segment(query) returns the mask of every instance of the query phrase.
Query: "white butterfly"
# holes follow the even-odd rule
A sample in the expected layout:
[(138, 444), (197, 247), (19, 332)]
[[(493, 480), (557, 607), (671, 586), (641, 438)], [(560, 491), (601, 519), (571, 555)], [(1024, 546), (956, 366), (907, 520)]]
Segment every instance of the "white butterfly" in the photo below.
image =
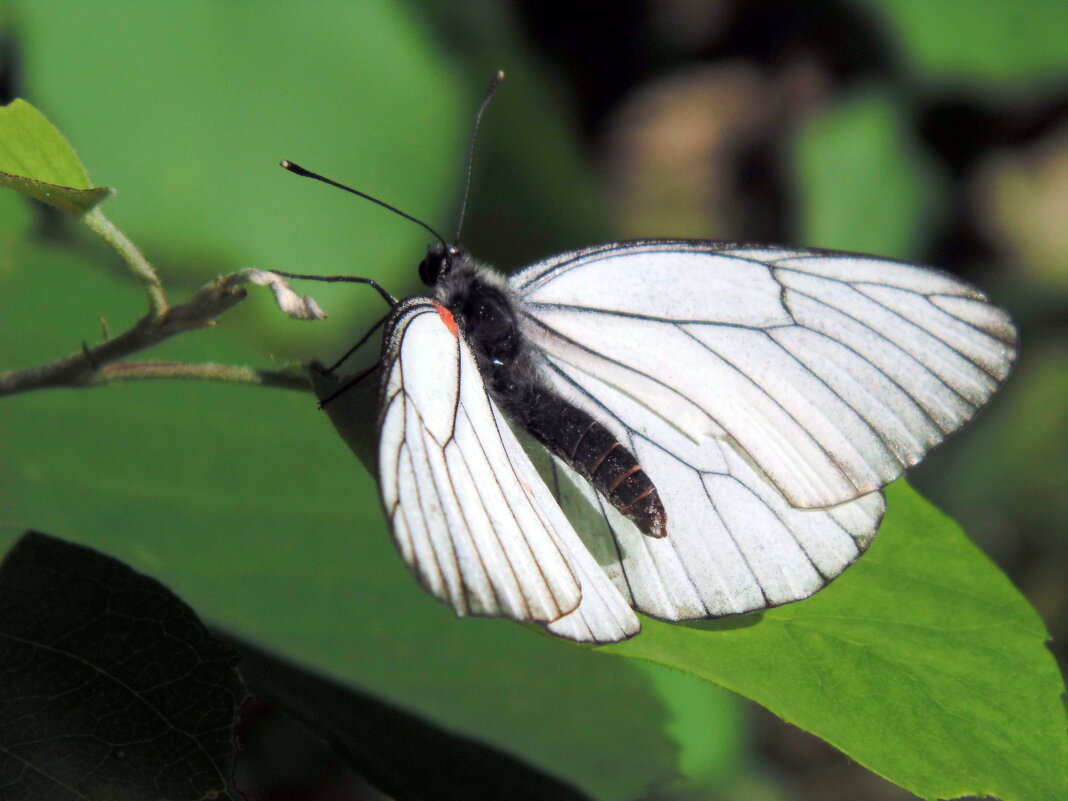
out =
[[(461, 615), (502, 616), (541, 623), (552, 633), (583, 642), (611, 642), (633, 636), (641, 627), (632, 609), (669, 621), (708, 618), (756, 610), (805, 598), (835, 578), (871, 544), (885, 508), (881, 489), (972, 416), (1004, 379), (1015, 356), (1016, 333), (1009, 316), (973, 287), (944, 273), (896, 261), (841, 253), (678, 240), (650, 240), (588, 248), (540, 262), (507, 279), (476, 265), (458, 248), (435, 247), (419, 269), (434, 296), (399, 302), (385, 324), (378, 431), (378, 475), (382, 502), (401, 556), (426, 589)], [(552, 453), (542, 478), (511, 427), (528, 433)]]

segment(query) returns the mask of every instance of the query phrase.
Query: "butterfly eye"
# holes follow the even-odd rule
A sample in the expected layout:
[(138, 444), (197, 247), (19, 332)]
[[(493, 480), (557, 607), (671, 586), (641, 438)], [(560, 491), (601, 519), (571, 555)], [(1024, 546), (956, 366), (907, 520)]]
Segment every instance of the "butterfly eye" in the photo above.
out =
[(442, 277), (447, 274), (450, 266), (450, 254), (439, 250), (435, 250), (428, 253), (426, 257), (419, 264), (419, 275), (424, 284), (428, 286), (435, 286)]
[(436, 282), (438, 272), (435, 266), (439, 261), (433, 254), (429, 254), (419, 263), (419, 276), (421, 281), (428, 286), (433, 286)]

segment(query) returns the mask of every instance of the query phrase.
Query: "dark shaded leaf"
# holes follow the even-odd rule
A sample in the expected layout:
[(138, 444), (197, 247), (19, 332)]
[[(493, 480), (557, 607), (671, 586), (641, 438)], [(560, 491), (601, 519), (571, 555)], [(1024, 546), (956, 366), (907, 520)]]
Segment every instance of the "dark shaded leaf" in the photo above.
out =
[(359, 773), (398, 801), (434, 800), (507, 799), (511, 801), (581, 801), (588, 796), (506, 754), (466, 738), (454, 735), (402, 710), (300, 668), (245, 643), (226, 638), (241, 654), (240, 671), (252, 694), (283, 710), (332, 745)]
[(139, 574), (110, 556), (42, 534), (29, 532), (13, 547), (0, 567), (0, 796), (7, 801), (70, 801), (77, 799), (142, 799), (180, 801), (199, 799), (229, 799), (233, 720), (245, 694), (234, 668), (236, 655), (208, 633), (191, 609), (155, 580)]

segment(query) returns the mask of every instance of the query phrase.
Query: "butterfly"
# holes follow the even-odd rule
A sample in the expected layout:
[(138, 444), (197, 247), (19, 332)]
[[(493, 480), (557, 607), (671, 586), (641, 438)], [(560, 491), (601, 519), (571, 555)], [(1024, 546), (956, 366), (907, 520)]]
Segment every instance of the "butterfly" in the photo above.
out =
[[(369, 283), (390, 303), (378, 362), (321, 398), (328, 411), (340, 393), (370, 377), (379, 379), (376, 455), (380, 499), (400, 556), (425, 589), (460, 615), (496, 616), (541, 624), (552, 634), (582, 642), (603, 643), (626, 639), (641, 631), (636, 612), (674, 622), (751, 612), (806, 598), (833, 580), (869, 547), (886, 509), (881, 489), (970, 419), (1004, 381), (1016, 354), (1017, 334), (1009, 315), (974, 287), (946, 273), (901, 261), (833, 251), (674, 239), (611, 243), (557, 255), (505, 277), (479, 264), (425, 223), (375, 198), (283, 160), (282, 167), (359, 195), (422, 226), (438, 240), (418, 267), (429, 294), (398, 301), (369, 278), (278, 275)], [(478, 111), (468, 162), (483, 111), (504, 75), (496, 74)], [(342, 414), (330, 414), (339, 429), (351, 428)], [(365, 343), (374, 327), (329, 372)]]
[(554, 634), (584, 643), (614, 642), (639, 633), (638, 612), (669, 621), (704, 619), (764, 609), (808, 597), (836, 577), (869, 547), (885, 511), (881, 489), (974, 415), (1004, 380), (1016, 355), (1016, 332), (1009, 315), (960, 278), (913, 264), (858, 254), (692, 240), (643, 240), (590, 247), (547, 259), (506, 278), (478, 264), (456, 246), (435, 245), (419, 267), (429, 295), (396, 302), (385, 322), (378, 376), (377, 470), (382, 505), (400, 555), (424, 588), (460, 615), (498, 616), (539, 623)]

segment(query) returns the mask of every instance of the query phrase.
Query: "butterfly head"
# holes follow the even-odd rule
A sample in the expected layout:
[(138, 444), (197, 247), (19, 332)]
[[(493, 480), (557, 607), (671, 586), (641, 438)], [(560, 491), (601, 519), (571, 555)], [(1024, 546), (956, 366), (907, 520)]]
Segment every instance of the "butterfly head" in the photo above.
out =
[(428, 249), (427, 255), (419, 264), (419, 275), (424, 284), (430, 287), (434, 286), (450, 272), (453, 264), (461, 255), (460, 249), (455, 246), (449, 246), (439, 243)]

